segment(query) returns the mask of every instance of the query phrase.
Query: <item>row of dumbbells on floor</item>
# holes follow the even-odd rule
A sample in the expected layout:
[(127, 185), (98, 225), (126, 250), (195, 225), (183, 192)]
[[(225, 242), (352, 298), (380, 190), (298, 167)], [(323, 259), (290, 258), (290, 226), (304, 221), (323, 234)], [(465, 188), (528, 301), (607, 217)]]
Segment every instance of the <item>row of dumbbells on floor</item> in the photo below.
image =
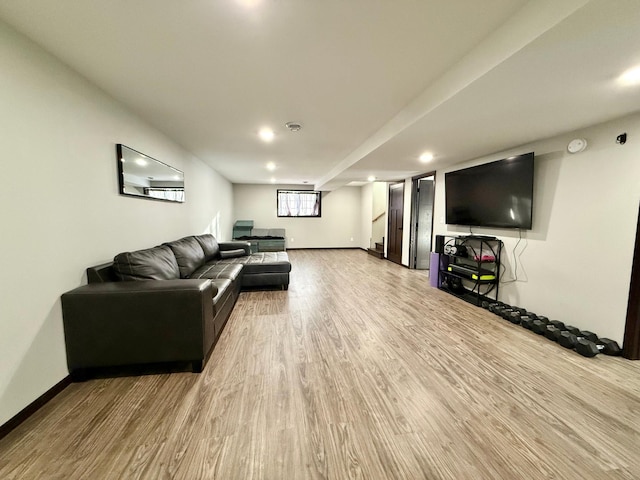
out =
[(608, 338), (599, 338), (595, 333), (581, 330), (557, 320), (550, 320), (544, 316), (539, 316), (522, 308), (511, 306), (502, 302), (482, 301), (482, 307), (515, 324), (519, 324), (525, 328), (556, 342), (567, 349), (573, 349), (578, 353), (586, 357), (593, 357), (600, 353), (615, 356), (622, 354), (618, 343)]

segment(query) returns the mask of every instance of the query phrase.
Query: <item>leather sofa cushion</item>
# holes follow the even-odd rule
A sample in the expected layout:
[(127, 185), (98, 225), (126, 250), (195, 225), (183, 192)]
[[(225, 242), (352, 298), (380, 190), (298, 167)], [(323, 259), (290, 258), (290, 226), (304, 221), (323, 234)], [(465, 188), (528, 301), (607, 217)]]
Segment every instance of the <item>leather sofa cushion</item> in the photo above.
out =
[(291, 271), (291, 265), (286, 252), (259, 252), (241, 257), (225, 259), (218, 261), (218, 265), (231, 264), (244, 265), (243, 270), (243, 275), (248, 274), (273, 273), (287, 273)]
[(180, 271), (175, 257), (171, 249), (166, 246), (158, 246), (158, 247), (130, 252), (124, 252), (119, 254), (114, 258), (113, 269), (117, 276), (121, 280), (168, 280), (180, 278)]
[(193, 236), (200, 245), (205, 254), (205, 261), (209, 261), (213, 259), (219, 259), (220, 248), (216, 239), (213, 235), (209, 234), (203, 234), (205, 235)]
[(205, 254), (199, 242), (193, 237), (186, 237), (181, 239), (163, 244), (169, 247), (175, 256), (179, 269), (181, 278), (190, 278), (190, 275), (205, 262)]
[(206, 264), (204, 265), (192, 273), (192, 278), (201, 279), (199, 278), (212, 279), (223, 279), (236, 280), (242, 271), (242, 265), (230, 264), (225, 264), (217, 262), (218, 263)]

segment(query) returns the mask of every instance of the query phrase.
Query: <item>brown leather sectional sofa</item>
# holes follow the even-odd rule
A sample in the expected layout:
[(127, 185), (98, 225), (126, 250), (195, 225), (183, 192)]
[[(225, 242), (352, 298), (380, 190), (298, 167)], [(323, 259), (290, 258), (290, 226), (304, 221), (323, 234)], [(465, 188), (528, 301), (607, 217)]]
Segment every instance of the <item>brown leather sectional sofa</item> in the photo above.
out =
[(61, 295), (68, 368), (73, 379), (83, 379), (98, 370), (182, 362), (191, 364), (192, 371), (199, 373), (231, 313), (241, 288), (261, 287), (288, 289), (291, 266), (286, 252), (272, 252), (250, 253), (250, 245), (246, 242), (218, 242), (211, 234), (187, 237), (152, 248), (118, 254), (111, 263), (87, 268), (88, 284)]

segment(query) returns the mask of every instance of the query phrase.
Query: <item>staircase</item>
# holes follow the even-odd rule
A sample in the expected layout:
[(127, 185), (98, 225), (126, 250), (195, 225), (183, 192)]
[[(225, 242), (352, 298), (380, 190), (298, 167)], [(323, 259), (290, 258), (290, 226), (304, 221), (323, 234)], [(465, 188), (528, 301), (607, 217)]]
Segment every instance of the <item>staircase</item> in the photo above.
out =
[(384, 258), (384, 239), (383, 237), (381, 244), (380, 242), (376, 242), (375, 244), (375, 248), (369, 248), (368, 251), (369, 254), (381, 259)]

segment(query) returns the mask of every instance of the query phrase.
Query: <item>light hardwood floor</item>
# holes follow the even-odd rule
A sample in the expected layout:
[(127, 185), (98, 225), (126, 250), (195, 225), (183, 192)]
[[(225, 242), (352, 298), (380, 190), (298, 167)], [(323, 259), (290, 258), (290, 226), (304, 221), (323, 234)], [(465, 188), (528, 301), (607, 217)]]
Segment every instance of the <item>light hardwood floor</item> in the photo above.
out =
[(426, 276), (356, 250), (290, 251), (293, 267), (290, 290), (242, 293), (226, 328), (202, 374), (180, 373), (97, 380), (73, 384), (0, 442), (0, 479), (293, 479), (505, 479), (640, 479), (640, 363), (604, 356), (589, 360), (489, 313), (430, 287)]

